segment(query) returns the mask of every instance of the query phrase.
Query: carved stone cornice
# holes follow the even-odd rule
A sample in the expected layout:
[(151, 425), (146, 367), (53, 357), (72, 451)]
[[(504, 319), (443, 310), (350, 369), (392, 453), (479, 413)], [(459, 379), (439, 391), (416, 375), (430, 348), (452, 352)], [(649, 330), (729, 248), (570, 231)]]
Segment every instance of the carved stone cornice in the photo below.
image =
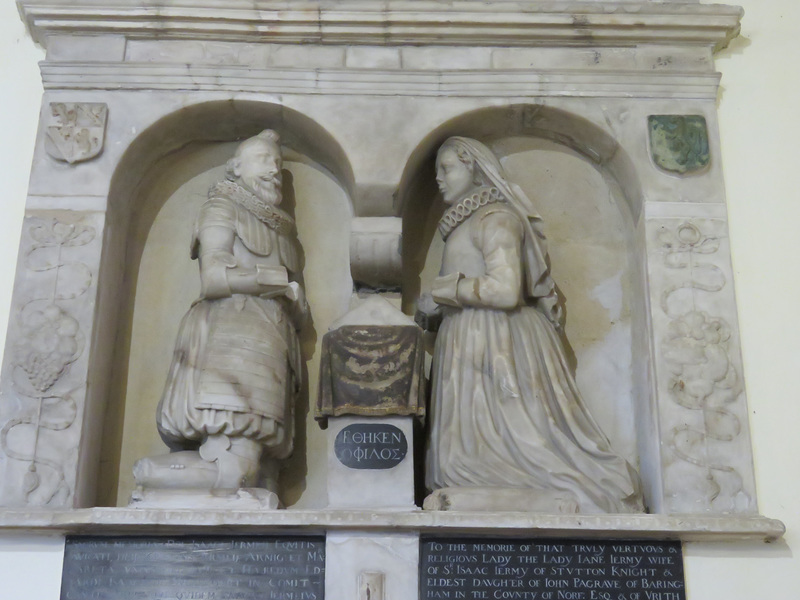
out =
[(260, 69), (229, 65), (219, 66), (166, 64), (59, 62), (45, 61), (40, 64), (44, 88), (50, 90), (139, 90), (227, 92), (401, 96), (496, 97), (548, 96), (571, 97), (716, 99), (719, 73), (666, 72), (609, 72), (582, 70), (535, 70), (437, 71), (314, 69)]
[(355, 509), (251, 511), (225, 509), (191, 510), (98, 507), (89, 509), (55, 511), (44, 509), (0, 509), (0, 531), (20, 530), (80, 534), (171, 534), (250, 533), (259, 535), (292, 532), (318, 533), (322, 531), (386, 531), (448, 535), (494, 535), (596, 538), (607, 539), (679, 539), (686, 542), (752, 541), (775, 541), (785, 533), (783, 522), (756, 515), (740, 515), (708, 516), (692, 514), (658, 515), (647, 514), (601, 515), (584, 514), (558, 515), (519, 512), (373, 511)]
[(504, 0), (490, 2), (417, 0), (165, 0), (148, 1), (113, 0), (18, 0), (19, 10), (33, 38), (46, 47), (49, 36), (121, 34), (130, 39), (179, 39), (363, 45), (411, 45), (568, 46), (626, 46), (641, 44), (725, 46), (739, 31), (742, 8), (727, 5), (663, 2), (599, 2)]

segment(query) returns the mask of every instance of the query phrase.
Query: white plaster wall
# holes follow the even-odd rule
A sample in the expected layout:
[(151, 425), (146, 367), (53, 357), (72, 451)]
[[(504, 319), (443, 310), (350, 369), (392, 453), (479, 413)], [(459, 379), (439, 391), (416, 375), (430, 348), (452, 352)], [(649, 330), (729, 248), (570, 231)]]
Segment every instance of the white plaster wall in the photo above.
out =
[[(795, 0), (739, 0), (746, 10), (742, 36), (716, 58), (718, 68), (723, 74), (720, 114), (732, 247), (760, 506), (762, 514), (783, 520), (789, 530), (782, 541), (768, 546), (760, 544), (689, 544), (685, 545), (688, 600), (750, 600), (754, 598), (793, 600), (800, 598), (800, 467), (800, 311), (796, 307), (800, 293), (800, 269), (793, 258), (800, 255), (800, 168), (795, 163), (800, 125), (797, 99), (800, 94), (800, 48), (795, 33), (800, 20), (800, 3)], [(1, 0), (0, 9), (0, 170), (4, 176), (0, 207), (0, 340), (4, 339), (18, 242), (41, 92), (36, 62), (44, 56), (25, 35), (12, 0)], [(0, 598), (58, 600), (62, 544), (61, 538), (2, 534), (0, 540)]]
[[(0, 141), (0, 172), (4, 183), (0, 199), (0, 340), (0, 357), (2, 357), (17, 254), (42, 91), (40, 79), (36, 63), (44, 58), (44, 52), (35, 46), (26, 33), (12, 0), (2, 0), (0, 4)], [(64, 542), (61, 536), (34, 536), (16, 533), (0, 534), (0, 598), (55, 600), (59, 597)]]
[(760, 513), (783, 520), (788, 530), (782, 541), (770, 546), (692, 544), (685, 546), (688, 600), (745, 599), (766, 598), (785, 600), (800, 599), (800, 384), (800, 310), (796, 307), (800, 291), (800, 269), (793, 258), (800, 255), (800, 170), (796, 162), (800, 119), (796, 101), (800, 93), (800, 45), (797, 40), (797, 27), (800, 22), (800, 3), (795, 0), (747, 0), (739, 2), (745, 9), (742, 36), (717, 56), (716, 67), (723, 75), (719, 106), (731, 246), (748, 401)]

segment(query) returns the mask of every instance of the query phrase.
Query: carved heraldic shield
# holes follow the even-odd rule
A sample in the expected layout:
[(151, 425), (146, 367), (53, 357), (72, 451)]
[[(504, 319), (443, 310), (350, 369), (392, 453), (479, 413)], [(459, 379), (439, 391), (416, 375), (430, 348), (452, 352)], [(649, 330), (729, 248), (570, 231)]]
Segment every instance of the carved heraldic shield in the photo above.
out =
[(50, 103), (50, 110), (49, 123), (46, 130), (45, 148), (48, 154), (55, 159), (71, 164), (92, 159), (101, 153), (103, 144), (108, 112), (107, 105), (103, 103)]

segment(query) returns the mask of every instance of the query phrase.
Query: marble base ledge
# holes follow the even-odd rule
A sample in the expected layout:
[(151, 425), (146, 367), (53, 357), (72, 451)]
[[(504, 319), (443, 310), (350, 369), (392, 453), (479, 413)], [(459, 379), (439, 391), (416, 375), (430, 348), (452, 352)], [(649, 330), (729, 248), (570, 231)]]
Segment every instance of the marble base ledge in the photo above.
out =
[(780, 521), (759, 516), (647, 515), (556, 515), (523, 513), (447, 512), (425, 511), (309, 510), (256, 511), (111, 508), (91, 508), (65, 511), (31, 510), (0, 510), (0, 531), (19, 531), (73, 534), (216, 534), (321, 533), (340, 530), (375, 532), (387, 531), (443, 535), (477, 535), (540, 538), (563, 537), (616, 539), (660, 539), (692, 542), (737, 541), (775, 541), (785, 533), (785, 525)]

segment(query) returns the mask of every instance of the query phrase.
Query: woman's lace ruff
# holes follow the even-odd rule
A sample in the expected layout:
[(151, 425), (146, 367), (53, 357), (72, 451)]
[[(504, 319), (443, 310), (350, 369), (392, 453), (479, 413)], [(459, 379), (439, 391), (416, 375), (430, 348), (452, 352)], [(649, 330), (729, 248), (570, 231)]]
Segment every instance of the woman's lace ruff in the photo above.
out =
[(480, 208), (489, 204), (505, 201), (499, 190), (495, 187), (485, 187), (464, 198), (459, 202), (448, 209), (441, 218), (437, 228), (445, 241), (453, 230)]

